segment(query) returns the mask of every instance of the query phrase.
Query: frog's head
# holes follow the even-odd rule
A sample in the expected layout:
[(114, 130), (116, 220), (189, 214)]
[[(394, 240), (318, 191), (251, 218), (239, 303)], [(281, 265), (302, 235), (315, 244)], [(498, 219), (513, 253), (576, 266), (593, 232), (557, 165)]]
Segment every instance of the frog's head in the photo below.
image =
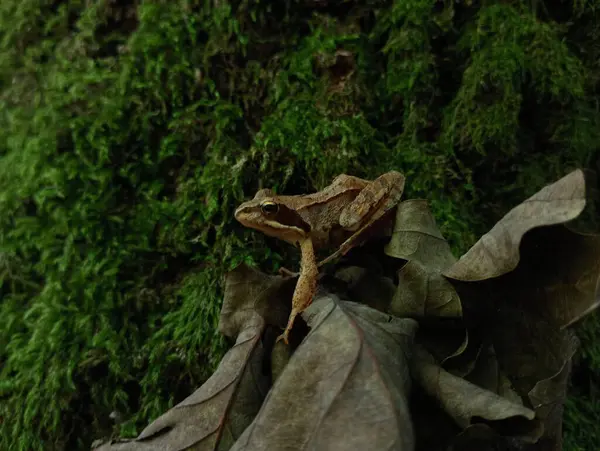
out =
[(235, 219), (245, 226), (251, 228), (258, 230), (267, 235), (281, 239), (295, 245), (307, 237), (310, 231), (310, 227), (294, 209), (291, 200), (294, 196), (277, 196), (269, 189), (260, 189), (253, 199), (243, 203), (235, 210)]

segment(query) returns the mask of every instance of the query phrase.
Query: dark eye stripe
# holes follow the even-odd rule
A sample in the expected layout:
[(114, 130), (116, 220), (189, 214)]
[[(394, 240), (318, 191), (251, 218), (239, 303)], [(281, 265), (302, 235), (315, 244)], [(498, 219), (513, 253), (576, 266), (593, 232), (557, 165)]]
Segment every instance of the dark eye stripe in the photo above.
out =
[(291, 226), (296, 227), (307, 232), (311, 231), (310, 225), (304, 221), (300, 215), (295, 211), (281, 204), (277, 213), (274, 219), (279, 223)]

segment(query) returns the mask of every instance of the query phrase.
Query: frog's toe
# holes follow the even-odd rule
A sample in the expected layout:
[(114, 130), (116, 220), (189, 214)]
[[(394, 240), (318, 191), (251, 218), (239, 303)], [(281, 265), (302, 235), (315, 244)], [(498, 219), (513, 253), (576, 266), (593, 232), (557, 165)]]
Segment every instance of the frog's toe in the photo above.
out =
[(289, 331), (287, 329), (276, 339), (276, 343), (280, 341), (282, 341), (287, 345), (289, 345), (288, 338)]

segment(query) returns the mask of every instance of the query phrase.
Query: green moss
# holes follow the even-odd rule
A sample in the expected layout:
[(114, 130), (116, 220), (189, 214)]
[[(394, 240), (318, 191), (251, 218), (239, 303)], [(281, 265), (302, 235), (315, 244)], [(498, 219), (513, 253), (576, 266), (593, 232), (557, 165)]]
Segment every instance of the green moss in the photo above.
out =
[[(272, 186), (280, 192), (295, 193), (321, 188), (340, 172), (369, 177), (394, 168), (407, 173), (407, 197), (428, 197), (441, 228), (457, 254), (464, 251), (509, 208), (575, 166), (590, 165), (597, 159), (600, 125), (597, 107), (598, 57), (597, 9), (592, 2), (525, 9), (519, 1), (490, 6), (425, 0), (332, 4), (316, 12), (300, 2), (219, 2), (218, 7), (192, 0), (130, 4), (105, 0), (64, 2), (4, 0), (0, 5), (0, 313), (0, 419), (0, 449), (86, 449), (94, 438), (116, 432), (130, 435), (201, 384), (221, 357), (225, 344), (216, 331), (224, 271), (243, 261), (271, 270), (297, 256), (287, 247), (243, 229), (232, 220), (234, 208), (260, 186)], [(594, 406), (584, 395), (570, 405), (567, 433), (595, 437), (590, 425), (575, 414)], [(108, 415), (117, 409), (127, 420), (114, 428)], [(596, 328), (584, 348), (593, 356)], [(587, 371), (597, 373), (595, 359), (585, 359)]]
[(586, 450), (595, 448), (600, 439), (600, 432), (597, 426), (600, 419), (600, 400), (598, 392), (600, 380), (600, 342), (598, 338), (600, 334), (600, 316), (597, 312), (584, 320), (578, 330), (578, 335), (581, 341), (581, 353), (574, 370), (574, 376), (570, 390), (571, 395), (568, 399), (565, 407), (564, 424), (565, 449), (574, 450)]
[(584, 67), (581, 61), (571, 54), (565, 43), (560, 40), (561, 27), (556, 24), (542, 22), (527, 12), (510, 5), (497, 4), (480, 9), (476, 18), (458, 42), (458, 50), (468, 52), (469, 58), (463, 73), (461, 86), (447, 114), (447, 126), (450, 139), (464, 148), (471, 148), (485, 155), (489, 143), (506, 153), (515, 152), (518, 143), (519, 117), (523, 100), (523, 88), (530, 88), (540, 102), (547, 96), (554, 102), (564, 105), (584, 96)]

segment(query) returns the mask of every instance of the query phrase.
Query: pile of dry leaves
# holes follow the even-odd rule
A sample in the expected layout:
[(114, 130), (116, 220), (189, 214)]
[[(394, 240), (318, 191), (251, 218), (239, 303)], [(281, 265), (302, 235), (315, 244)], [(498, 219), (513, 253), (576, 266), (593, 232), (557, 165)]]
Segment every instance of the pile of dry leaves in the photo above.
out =
[(600, 235), (586, 235), (570, 230), (566, 224), (580, 215), (587, 204), (584, 172), (577, 170), (548, 186), (509, 212), (458, 261), (454, 258), (424, 200), (407, 200), (399, 204), (392, 237), (383, 249), (368, 245), (354, 251), (361, 254), (360, 263), (338, 264), (323, 277), (313, 304), (302, 314), (308, 329), (299, 321), (291, 348), (274, 339), (286, 324), (295, 278), (268, 275), (243, 265), (228, 275), (220, 325), (222, 333), (237, 340), (210, 379), (190, 396), (149, 425), (136, 439), (107, 441), (95, 451), (182, 450), (488, 450), (505, 449), (560, 450), (562, 410), (571, 361), (578, 343), (569, 326), (600, 305)]

